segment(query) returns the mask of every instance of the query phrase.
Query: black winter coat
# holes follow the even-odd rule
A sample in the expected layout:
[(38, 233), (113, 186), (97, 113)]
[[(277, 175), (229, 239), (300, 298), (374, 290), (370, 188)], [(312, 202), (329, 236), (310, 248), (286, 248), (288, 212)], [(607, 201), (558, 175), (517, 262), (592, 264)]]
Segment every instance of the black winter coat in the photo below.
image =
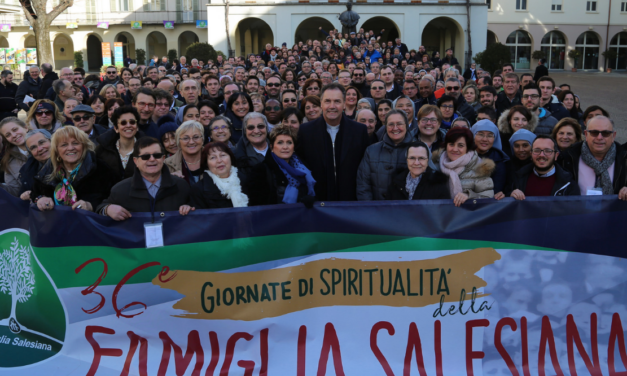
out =
[[(197, 209), (226, 208), (232, 208), (233, 204), (231, 200), (222, 194), (219, 188), (215, 184), (210, 176), (204, 171), (198, 182), (191, 185), (190, 197), (191, 205)], [(238, 175), (242, 189), (242, 193), (246, 194), (249, 198), (249, 206), (251, 206), (250, 199), (244, 177), (241, 171), (238, 168)]]
[[(579, 173), (579, 161), (581, 157), (581, 150), (583, 141), (575, 144), (566, 150), (561, 152), (556, 163), (559, 165), (567, 172), (571, 174), (576, 182), (578, 183)], [(627, 186), (627, 148), (615, 142), (616, 148), (616, 156), (614, 168), (614, 178), (613, 182), (614, 190), (614, 194), (618, 194), (621, 189)]]
[[(426, 170), (422, 175), (422, 177), (413, 195), (412, 200), (451, 199), (449, 189), (448, 176), (438, 171), (434, 171), (428, 166)], [(388, 189), (387, 200), (409, 200), (409, 194), (406, 189), (406, 181), (409, 171), (405, 169), (393, 177), (392, 182)]]
[(21, 185), (20, 194), (33, 189), (35, 176), (37, 175), (43, 166), (33, 156), (29, 156), (25, 164), (21, 168), (19, 172), (19, 178)]
[[(133, 176), (135, 169), (135, 164), (131, 155), (129, 158), (126, 168), (124, 168), (118, 151), (116, 147), (116, 143), (119, 139), (119, 134), (112, 129), (110, 129), (97, 138), (98, 146), (96, 149), (97, 158), (109, 166), (109, 167), (113, 172), (113, 185), (125, 179)], [(141, 132), (139, 130), (135, 137), (138, 139), (145, 135)]]
[(108, 128), (106, 128), (98, 124), (94, 124), (92, 133), (89, 137), (90, 141), (94, 143), (97, 148), (98, 145), (98, 137), (108, 131)]
[[(245, 173), (249, 173), (254, 166), (264, 161), (264, 155), (256, 152), (253, 146), (244, 135), (235, 146), (233, 150), (237, 163), (236, 165), (238, 169)], [(270, 149), (271, 149), (268, 145), (268, 149), (266, 152), (266, 156), (271, 152)]]
[(44, 99), (48, 91), (52, 86), (53, 81), (60, 79), (56, 72), (55, 73), (54, 71), (50, 73), (45, 75), (41, 81), (41, 85), (35, 99)]
[[(21, 109), (28, 112), (30, 108), (27, 104), (23, 103), (23, 101), (26, 95), (29, 95), (36, 100), (42, 81), (40, 77), (37, 78), (37, 80), (32, 79), (29, 74), (25, 74), (24, 79), (19, 85), (15, 98), (16, 105)], [(28, 103), (32, 105), (33, 102)]]
[(334, 148), (325, 120), (322, 116), (317, 119), (306, 123), (300, 126), (296, 148), (296, 153), (304, 164), (309, 168), (316, 182), (315, 189), (317, 201), (356, 201), (356, 189), (357, 171), (366, 149), (370, 144), (366, 126), (342, 116)]
[(155, 218), (166, 216), (163, 212), (168, 211), (178, 211), (180, 206), (189, 204), (190, 194), (190, 187), (186, 181), (170, 174), (168, 168), (164, 164), (161, 174), (161, 185), (158, 191), (155, 199), (149, 194), (140, 172), (136, 167), (132, 176), (116, 184), (111, 190), (109, 197), (98, 207), (97, 212), (100, 213), (105, 206), (112, 204), (121, 206), (130, 212), (151, 212), (151, 202), (154, 201)]
[(497, 99), (495, 105), (497, 112), (501, 114), (505, 111), (516, 105), (521, 105), (521, 93), (517, 92), (515, 97), (513, 101), (509, 100), (504, 91), (502, 91), (497, 95)]
[[(266, 205), (279, 204), (283, 203), (283, 197), (288, 184), (288, 180), (272, 156), (272, 152), (268, 151), (263, 162), (253, 167), (249, 177), (249, 197), (251, 205)], [(308, 189), (306, 185), (302, 184), (298, 188), (299, 192), (297, 202), (300, 202), (308, 193)]]
[[(570, 173), (567, 172), (558, 165), (555, 165), (556, 170), (555, 172), (556, 180), (551, 192), (550, 196), (573, 196), (580, 195), (580, 190), (577, 182)], [(517, 171), (514, 178), (513, 185), (508, 191), (510, 196), (513, 191), (517, 189), (526, 194), (526, 189), (529, 176), (533, 173), (534, 164), (528, 164)]]
[(495, 168), (491, 176), (494, 184), (494, 192), (497, 193), (504, 191), (507, 179), (507, 166), (505, 162), (509, 160), (509, 157), (502, 151), (493, 147), (487, 153), (478, 155), (482, 158), (488, 158), (495, 162)]
[(11, 84), (6, 85), (6, 86), (0, 83), (0, 119), (11, 116), (16, 116), (18, 114), (11, 112), (17, 108), (16, 100), (15, 100), (18, 89), (18, 85), (12, 82)]
[[(78, 200), (83, 200), (89, 202), (95, 210), (108, 195), (113, 184), (113, 174), (106, 164), (98, 160), (95, 153), (90, 151), (86, 155), (76, 176), (72, 185), (76, 193)], [(59, 182), (55, 180), (48, 182), (46, 178), (52, 171), (52, 165), (49, 160), (35, 177), (33, 188), (31, 194), (31, 198), (35, 198), (42, 195), (46, 197), (53, 198), (55, 189)]]
[(437, 105), (437, 99), (436, 99), (434, 94), (433, 94), (428, 97), (424, 98), (420, 97), (414, 102), (415, 106), (415, 113), (416, 115), (423, 105)]

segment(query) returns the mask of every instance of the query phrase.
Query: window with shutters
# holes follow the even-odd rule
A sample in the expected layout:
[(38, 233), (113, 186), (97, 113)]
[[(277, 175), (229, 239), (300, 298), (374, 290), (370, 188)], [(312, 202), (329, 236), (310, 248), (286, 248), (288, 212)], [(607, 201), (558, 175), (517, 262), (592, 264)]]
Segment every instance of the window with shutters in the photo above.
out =
[(133, 11), (132, 0), (110, 0), (111, 11), (114, 12), (124, 12)]
[(587, 1), (587, 5), (586, 10), (589, 12), (597, 12), (597, 1)]
[(86, 6), (86, 20), (88, 23), (92, 23), (96, 22), (96, 7), (95, 0), (85, 0)]
[(143, 0), (143, 7), (144, 11), (165, 11), (166, 9), (166, 0)]
[(516, 0), (516, 10), (527, 10), (527, 0)]
[(176, 0), (177, 14), (177, 22), (182, 23), (190, 23), (196, 20), (201, 18), (199, 0)]
[(627, 12), (627, 2), (622, 2), (621, 5), (621, 12)]
[(561, 0), (552, 0), (551, 11), (557, 12), (561, 12), (562, 11), (563, 1)]

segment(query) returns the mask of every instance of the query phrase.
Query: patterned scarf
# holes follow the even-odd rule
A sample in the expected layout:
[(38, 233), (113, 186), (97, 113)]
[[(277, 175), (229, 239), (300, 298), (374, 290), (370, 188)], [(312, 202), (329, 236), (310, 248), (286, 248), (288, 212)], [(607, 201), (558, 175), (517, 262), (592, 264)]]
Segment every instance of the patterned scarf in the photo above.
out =
[(308, 195), (315, 196), (314, 187), (316, 182), (313, 178), (309, 169), (299, 160), (295, 154), (290, 158), (289, 163), (278, 157), (272, 151), (272, 156), (275, 161), (288, 180), (288, 185), (284, 193), (283, 202), (287, 204), (296, 203), (298, 199), (298, 187), (302, 184), (307, 185), (308, 191)]
[(616, 153), (616, 146), (614, 143), (601, 162), (596, 159), (592, 154), (586, 142), (583, 141), (581, 157), (583, 161), (586, 165), (594, 170), (596, 176), (595, 187), (601, 187), (604, 195), (610, 195), (614, 194), (613, 185), (608, 170), (613, 163), (615, 163)]
[(55, 188), (54, 193), (54, 197), (55, 205), (72, 206), (77, 200), (77, 196), (72, 184), (77, 175), (82, 164), (81, 163), (74, 169), (69, 173), (69, 177), (65, 178), (65, 173), (63, 169), (59, 169), (56, 174), (55, 180), (60, 181)]
[(408, 195), (408, 200), (412, 200), (416, 189), (421, 180), (422, 175), (420, 175), (415, 178), (411, 177), (411, 173), (408, 173), (406, 179), (406, 188)]

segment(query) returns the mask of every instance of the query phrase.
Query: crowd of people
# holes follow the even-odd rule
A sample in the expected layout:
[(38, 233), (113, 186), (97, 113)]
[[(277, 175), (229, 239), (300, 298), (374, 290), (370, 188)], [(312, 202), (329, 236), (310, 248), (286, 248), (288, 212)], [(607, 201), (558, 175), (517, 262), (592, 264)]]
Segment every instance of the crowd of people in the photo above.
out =
[[(549, 75), (516, 74), (511, 63), (492, 73), (472, 65), (463, 72), (452, 50), (428, 54), (423, 46), (411, 51), (399, 40), (381, 42), (381, 34), (361, 31), (345, 35), (335, 31), (325, 32), (327, 39), (296, 43), (292, 48), (267, 46), (263, 53), (205, 61), (153, 57), (148, 65), (131, 64), (125, 68), (107, 67), (104, 76), (88, 75), (80, 68), (61, 68), (58, 75), (49, 63), (29, 67), (19, 86), (12, 82), (12, 71), (0, 72), (0, 134), (2, 145), (0, 167), (4, 173), (3, 189), (48, 211), (59, 205), (96, 212), (121, 221), (138, 212), (178, 211), (183, 216), (196, 209), (238, 207), (301, 202), (310, 208), (315, 201), (398, 200), (445, 199), (460, 207), (467, 199), (524, 199), (531, 196), (618, 195), (618, 199), (627, 200), (627, 146), (616, 142), (615, 125), (606, 109), (594, 104), (583, 110), (579, 98), (568, 84), (557, 85)], [(19, 120), (17, 113), (26, 110), (26, 121)]]

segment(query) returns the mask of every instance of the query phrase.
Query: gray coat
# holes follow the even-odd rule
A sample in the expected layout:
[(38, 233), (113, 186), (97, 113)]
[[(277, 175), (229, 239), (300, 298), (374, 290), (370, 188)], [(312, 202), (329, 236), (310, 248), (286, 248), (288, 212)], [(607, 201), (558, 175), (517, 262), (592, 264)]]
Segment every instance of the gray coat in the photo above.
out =
[(541, 108), (540, 110), (541, 116), (538, 116), (538, 124), (534, 132), (537, 135), (543, 134), (547, 135), (551, 135), (554, 128), (558, 121), (557, 119), (552, 116), (550, 111)]
[(368, 147), (360, 164), (357, 174), (357, 199), (361, 201), (376, 200), (386, 200), (388, 189), (392, 181), (392, 177), (407, 167), (407, 163), (405, 154), (409, 143), (414, 142), (414, 137), (411, 133), (407, 133), (403, 141), (397, 145), (392, 142), (387, 134), (385, 134), (383, 140)]
[(11, 145), (10, 151), (7, 151), (11, 154), (11, 158), (4, 173), (4, 178), (5, 182), (2, 184), (2, 188), (12, 195), (16, 197), (20, 195), (21, 186), (21, 182), (19, 178), (19, 173), (21, 168), (26, 162), (28, 157), (20, 152), (16, 146)]

